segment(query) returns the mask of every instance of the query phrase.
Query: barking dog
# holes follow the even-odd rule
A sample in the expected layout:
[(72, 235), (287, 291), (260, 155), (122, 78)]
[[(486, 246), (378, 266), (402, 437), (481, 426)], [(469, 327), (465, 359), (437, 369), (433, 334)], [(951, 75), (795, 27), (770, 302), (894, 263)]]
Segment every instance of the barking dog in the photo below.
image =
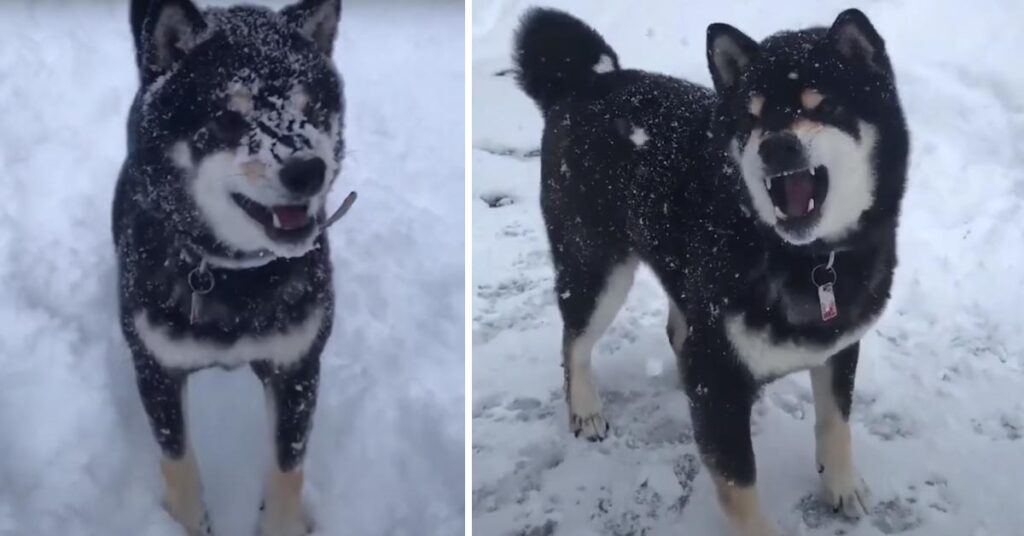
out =
[(717, 488), (721, 507), (738, 534), (763, 536), (777, 533), (759, 507), (750, 429), (751, 408), (761, 385), (796, 370), (810, 370), (816, 411), (817, 466), (827, 503), (853, 517), (866, 509), (867, 491), (853, 464), (848, 420), (860, 339), (878, 319), (889, 296), (896, 260), (896, 230), (908, 159), (908, 136), (884, 42), (861, 11), (845, 10), (830, 27), (781, 32), (758, 43), (731, 26), (716, 23), (707, 30), (707, 55), (715, 91), (670, 77), (621, 68), (616, 54), (594, 30), (563, 12), (536, 8), (525, 15), (514, 42), (518, 82), (544, 113), (541, 203), (556, 274), (556, 290), (564, 327), (563, 362), (571, 431), (597, 441), (610, 432), (590, 370), (591, 350), (624, 301), (639, 261), (650, 265), (669, 297), (668, 336), (679, 362), (699, 450)]
[(330, 57), (341, 11), (340, 0), (303, 0), (278, 12), (256, 7), (199, 10), (190, 0), (134, 0), (130, 11), (141, 83), (128, 120), (128, 154), (117, 184), (113, 208), (113, 232), (119, 267), (121, 327), (133, 357), (140, 395), (162, 454), (166, 509), (191, 535), (211, 533), (197, 468), (186, 429), (183, 401), (188, 374), (203, 368), (249, 365), (264, 385), (273, 436), (274, 463), (266, 481), (259, 529), (263, 536), (294, 536), (308, 533), (312, 525), (302, 504), (302, 463), (316, 399), (320, 355), (331, 331), (334, 302), (327, 236), (323, 235), (326, 196), (339, 171), (343, 152), (343, 100), (341, 79)]

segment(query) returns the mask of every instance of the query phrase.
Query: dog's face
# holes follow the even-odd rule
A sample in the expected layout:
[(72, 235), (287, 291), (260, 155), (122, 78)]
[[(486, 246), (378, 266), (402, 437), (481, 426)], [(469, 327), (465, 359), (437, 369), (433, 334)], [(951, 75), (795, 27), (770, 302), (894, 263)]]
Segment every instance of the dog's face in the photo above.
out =
[(882, 40), (863, 13), (851, 9), (841, 14), (832, 27), (776, 34), (758, 44), (734, 28), (721, 24), (712, 25), (708, 32), (708, 60), (716, 88), (722, 98), (718, 118), (729, 140), (729, 152), (740, 170), (752, 210), (784, 240), (797, 246), (818, 241), (835, 245), (862, 227), (862, 217), (875, 206), (882, 180), (887, 180), (879, 165), (880, 130), (889, 127), (893, 115), (902, 124), (891, 68)]
[(165, 187), (181, 189), (181, 197), (192, 201), (196, 222), (223, 244), (240, 251), (269, 250), (281, 256), (302, 255), (312, 247), (324, 215), (326, 194), (338, 173), (343, 150), (341, 81), (330, 58), (340, 12), (340, 0), (306, 0), (277, 12), (250, 6), (200, 12), (187, 0), (163, 0), (149, 10), (142, 35), (140, 59), (144, 83), (141, 134), (147, 147), (161, 152), (179, 173), (181, 180)]

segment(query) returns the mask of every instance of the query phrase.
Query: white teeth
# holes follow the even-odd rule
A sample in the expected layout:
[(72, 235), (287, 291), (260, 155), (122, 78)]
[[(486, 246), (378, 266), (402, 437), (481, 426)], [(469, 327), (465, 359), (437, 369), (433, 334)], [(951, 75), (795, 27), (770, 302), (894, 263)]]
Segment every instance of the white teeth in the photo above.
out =
[(280, 221), (276, 213), (272, 213), (273, 217), (273, 226), (276, 228), (281, 228), (282, 226)]
[(775, 214), (778, 219), (783, 220), (787, 219), (787, 216), (783, 213), (779, 207), (775, 206), (774, 208)]
[(787, 176), (802, 172), (809, 171), (813, 177), (814, 173), (813, 169), (807, 168), (793, 170), (779, 173), (766, 177), (766, 181), (769, 181), (773, 179)]
[(815, 206), (814, 199), (812, 198), (808, 200), (807, 212), (810, 212), (814, 210)]
[(813, 178), (814, 175), (815, 177), (815, 169), (813, 168), (809, 168), (809, 172)]

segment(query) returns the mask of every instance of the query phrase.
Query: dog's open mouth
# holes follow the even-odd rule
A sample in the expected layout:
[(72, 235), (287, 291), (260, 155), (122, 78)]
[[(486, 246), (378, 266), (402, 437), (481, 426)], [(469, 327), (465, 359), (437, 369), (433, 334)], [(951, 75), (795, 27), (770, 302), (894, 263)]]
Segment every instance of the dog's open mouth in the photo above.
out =
[(783, 227), (800, 228), (814, 222), (820, 217), (820, 212), (828, 193), (828, 172), (825, 166), (812, 167), (789, 171), (769, 176), (765, 180), (779, 225)]
[(302, 240), (308, 237), (315, 227), (315, 218), (309, 215), (309, 203), (300, 204), (265, 206), (237, 193), (232, 193), (232, 200), (251, 218), (263, 226), (266, 233), (273, 241), (289, 242)]

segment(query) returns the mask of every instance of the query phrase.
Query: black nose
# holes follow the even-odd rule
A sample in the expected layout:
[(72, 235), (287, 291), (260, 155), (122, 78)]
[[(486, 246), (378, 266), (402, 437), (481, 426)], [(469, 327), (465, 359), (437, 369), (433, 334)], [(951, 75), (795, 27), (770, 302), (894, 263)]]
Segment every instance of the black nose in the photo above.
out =
[(280, 172), (280, 179), (285, 188), (293, 193), (303, 195), (311, 195), (319, 191), (325, 182), (326, 164), (322, 159), (318, 158), (310, 159), (293, 159), (286, 162)]
[(801, 143), (794, 134), (786, 132), (769, 134), (761, 141), (758, 152), (766, 168), (772, 172), (781, 172), (793, 170), (805, 166), (804, 157)]

